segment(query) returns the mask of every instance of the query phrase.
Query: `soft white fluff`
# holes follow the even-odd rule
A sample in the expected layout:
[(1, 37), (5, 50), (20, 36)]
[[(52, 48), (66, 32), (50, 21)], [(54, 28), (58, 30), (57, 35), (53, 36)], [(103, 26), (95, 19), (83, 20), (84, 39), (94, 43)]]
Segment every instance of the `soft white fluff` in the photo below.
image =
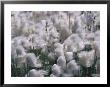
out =
[(58, 77), (53, 74), (50, 74), (50, 77)]
[(67, 62), (71, 61), (73, 58), (73, 52), (65, 52), (65, 57)]
[(66, 67), (66, 60), (64, 56), (59, 56), (61, 57), (58, 57), (57, 61), (57, 65), (58, 65), (63, 69), (67, 68)]
[(95, 34), (93, 33), (88, 33), (86, 37), (87, 40), (92, 40), (93, 41), (95, 37)]
[(37, 67), (37, 59), (34, 53), (27, 53), (25, 57), (26, 57), (26, 62), (28, 66), (33, 67)]
[(30, 49), (31, 45), (31, 43), (27, 40), (29, 39), (25, 38), (21, 40), (21, 44), (26, 50)]
[(73, 34), (69, 36), (64, 42), (64, 47), (66, 50), (67, 51), (72, 52), (82, 50), (84, 48), (84, 44), (83, 40), (81, 40), (80, 36), (77, 34)]
[(62, 72), (61, 67), (56, 64), (55, 63), (52, 67), (52, 74), (54, 74), (56, 76), (60, 76)]
[(47, 72), (43, 70), (37, 70), (33, 69), (28, 72), (27, 77), (45, 77), (43, 76), (47, 74)]
[(21, 46), (20, 45), (16, 47), (16, 51), (17, 55), (25, 55), (25, 49)]
[(56, 59), (55, 58), (55, 54), (52, 52), (51, 51), (48, 55), (49, 60), (51, 61), (55, 61)]
[(79, 68), (79, 67), (75, 61), (76, 60), (71, 60), (71, 61), (67, 63), (67, 69), (70, 73), (71, 72), (74, 70), (78, 70)]
[(55, 54), (58, 58), (60, 56), (64, 56), (64, 52), (63, 49), (59, 48), (56, 48), (55, 50)]
[(63, 49), (63, 44), (59, 43), (55, 43), (54, 46), (55, 48), (59, 48)]
[(95, 50), (93, 50), (88, 52), (86, 51), (82, 51), (82, 52), (78, 54), (79, 58), (79, 60), (80, 64), (86, 67), (90, 67), (94, 62), (95, 52)]

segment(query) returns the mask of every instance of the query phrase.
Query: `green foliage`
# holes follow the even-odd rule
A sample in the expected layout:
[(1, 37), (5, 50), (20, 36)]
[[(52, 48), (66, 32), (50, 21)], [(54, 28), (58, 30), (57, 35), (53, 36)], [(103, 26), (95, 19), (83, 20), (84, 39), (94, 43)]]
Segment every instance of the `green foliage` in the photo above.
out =
[(14, 63), (12, 63), (11, 66), (11, 76), (14, 77), (21, 77), (25, 76), (26, 72), (27, 74), (27, 69), (28, 69), (24, 63), (19, 67), (18, 68), (18, 64)]
[[(29, 53), (33, 53), (37, 56), (35, 57), (39, 56), (39, 60), (40, 59), (43, 66), (42, 69), (47, 71), (48, 73), (49, 74), (45, 75), (45, 77), (49, 77), (49, 76), (51, 73), (51, 67), (53, 66), (54, 62), (49, 61), (48, 56), (47, 54), (41, 52), (41, 49), (31, 49), (27, 52)], [(23, 77), (27, 74), (29, 70), (33, 69), (33, 67), (29, 67), (29, 66), (25, 64), (21, 64), (19, 68), (18, 65), (19, 64), (17, 64), (13, 61), (12, 60), (11, 69), (11, 76), (14, 77)], [(95, 58), (94, 63), (91, 67), (85, 67), (79, 64), (79, 62), (78, 58), (77, 53), (74, 53), (74, 56), (76, 61), (81, 67), (80, 72), (78, 77), (92, 77), (93, 74), (97, 74), (96, 71), (96, 67), (95, 66), (98, 58)]]
[(80, 74), (81, 72), (81, 77), (92, 77), (93, 74), (97, 74), (96, 71), (96, 67), (95, 66), (97, 61), (97, 57), (94, 61), (95, 62), (91, 65), (93, 66), (87, 67), (85, 67), (81, 65)]
[[(42, 69), (47, 71), (48, 73), (48, 75), (46, 75), (46, 77), (49, 76), (51, 72), (51, 68), (53, 64), (53, 63), (49, 61), (48, 56), (47, 54), (43, 53), (41, 53), (41, 49), (31, 49), (27, 52), (29, 53), (33, 53), (37, 56), (35, 57), (39, 56), (39, 60), (40, 59), (43, 66)], [(20, 67), (16, 67), (19, 65), (17, 64), (13, 61), (12, 60), (11, 67), (11, 76), (14, 77), (23, 77), (27, 74), (29, 70), (33, 69), (33, 67), (29, 67), (28, 65), (24, 64), (23, 63)]]
[(43, 66), (42, 68), (48, 72), (48, 75), (45, 76), (49, 76), (51, 72), (51, 68), (54, 63), (53, 64), (50, 60), (49, 62), (48, 55), (45, 53), (41, 53), (41, 49), (32, 49), (28, 52), (32, 52), (37, 56), (39, 56), (39, 60), (40, 59)]

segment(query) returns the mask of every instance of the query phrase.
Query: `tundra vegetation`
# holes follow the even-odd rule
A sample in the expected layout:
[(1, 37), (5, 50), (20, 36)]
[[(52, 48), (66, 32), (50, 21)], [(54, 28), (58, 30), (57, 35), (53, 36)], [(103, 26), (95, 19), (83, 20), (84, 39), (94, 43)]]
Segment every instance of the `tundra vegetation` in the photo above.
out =
[(100, 12), (96, 11), (12, 11), (11, 14), (11, 76), (14, 77), (96, 77), (100, 76)]

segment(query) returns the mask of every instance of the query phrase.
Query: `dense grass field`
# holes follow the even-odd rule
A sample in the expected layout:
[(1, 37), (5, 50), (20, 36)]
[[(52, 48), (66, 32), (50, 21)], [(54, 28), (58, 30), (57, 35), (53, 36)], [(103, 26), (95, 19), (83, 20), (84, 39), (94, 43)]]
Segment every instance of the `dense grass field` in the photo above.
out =
[(14, 77), (99, 77), (100, 75), (100, 12), (96, 11), (12, 11), (11, 14), (11, 76)]

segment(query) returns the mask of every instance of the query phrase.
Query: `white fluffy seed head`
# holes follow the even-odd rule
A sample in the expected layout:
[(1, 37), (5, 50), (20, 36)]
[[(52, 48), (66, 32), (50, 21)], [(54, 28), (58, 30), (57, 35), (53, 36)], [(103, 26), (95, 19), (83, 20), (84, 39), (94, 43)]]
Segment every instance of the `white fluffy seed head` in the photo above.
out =
[(70, 40), (74, 41), (72, 42), (77, 42), (81, 41), (81, 39), (78, 34), (71, 34), (73, 35), (69, 36)]
[(17, 45), (16, 50), (17, 55), (25, 55), (25, 51), (23, 47), (22, 46), (18, 46)]
[(56, 48), (55, 50), (55, 54), (58, 58), (60, 56), (64, 56), (64, 52), (63, 49), (59, 48)]
[(54, 53), (50, 52), (48, 55), (49, 60), (54, 61), (55, 59)]
[(28, 66), (33, 67), (37, 67), (37, 59), (34, 53), (30, 53), (26, 54), (25, 58), (26, 56), (26, 62)]
[(86, 39), (88, 40), (92, 40), (93, 41), (95, 37), (95, 34), (93, 33), (89, 33), (88, 35), (87, 33)]
[(75, 61), (76, 60), (71, 60), (71, 61), (67, 63), (67, 69), (70, 73), (71, 72), (74, 70), (78, 70), (79, 68), (79, 67)]
[(73, 58), (73, 53), (71, 52), (66, 52), (65, 55), (66, 61), (68, 62), (72, 60)]
[(60, 76), (62, 72), (61, 69), (61, 67), (56, 64), (55, 63), (52, 67), (52, 73), (56, 76)]
[(31, 46), (31, 44), (26, 38), (21, 40), (21, 44), (25, 49), (29, 49)]
[(37, 70), (33, 69), (28, 72), (27, 77), (45, 77), (43, 76), (47, 74), (47, 72), (43, 70)]
[(62, 41), (66, 40), (66, 38), (70, 36), (72, 33), (73, 32), (69, 29), (67, 27), (66, 29), (64, 25), (62, 28), (61, 26), (60, 38), (61, 38), (61, 42), (64, 42)]
[(63, 49), (63, 44), (59, 43), (55, 43), (54, 46), (55, 48), (59, 48)]
[(57, 61), (57, 65), (58, 65), (63, 69), (67, 68), (66, 67), (66, 60), (64, 56), (59, 56), (61, 57), (58, 57)]
[(53, 74), (51, 74), (50, 77), (58, 77)]
[(42, 48), (41, 51), (43, 53), (48, 54), (49, 53), (46, 46)]
[(95, 50), (94, 50), (87, 52), (88, 51), (84, 51), (78, 54), (80, 64), (86, 67), (89, 67), (93, 64), (94, 60), (95, 55), (94, 57), (95, 54)]
[(78, 42), (78, 49), (80, 50), (84, 49), (85, 45), (83, 41), (79, 41), (81, 42)]

